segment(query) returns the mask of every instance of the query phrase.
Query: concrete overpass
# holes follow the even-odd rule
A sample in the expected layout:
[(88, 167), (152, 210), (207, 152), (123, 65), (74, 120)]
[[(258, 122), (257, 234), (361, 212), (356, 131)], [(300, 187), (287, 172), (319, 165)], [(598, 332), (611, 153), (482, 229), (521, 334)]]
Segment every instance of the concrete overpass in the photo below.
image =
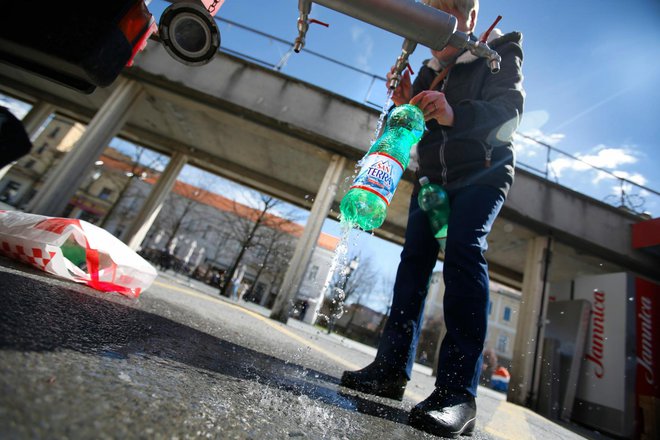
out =
[[(152, 40), (136, 62), (113, 86), (84, 95), (9, 66), (0, 65), (0, 91), (36, 104), (34, 113), (45, 106), (89, 125), (77, 146), (36, 197), (29, 209), (40, 214), (58, 215), (110, 139), (120, 136), (173, 157), (129, 234), (130, 244), (137, 247), (157, 213), (183, 165), (188, 163), (312, 211), (287, 274), (272, 317), (286, 322), (289, 299), (295, 294), (324, 219), (337, 216), (339, 201), (353, 178), (356, 163), (366, 151), (380, 114), (374, 109), (242, 59), (219, 53), (210, 64), (200, 67), (185, 66), (173, 60), (158, 42)], [(536, 327), (541, 315), (546, 282), (569, 280), (581, 275), (629, 271), (660, 283), (660, 255), (633, 249), (631, 242), (631, 226), (644, 218), (624, 210), (618, 209), (519, 169), (515, 184), (490, 237), (490, 248), (487, 254), (493, 279), (521, 290), (523, 295), (516, 347), (524, 351), (527, 341), (536, 337)], [(393, 242), (402, 243), (409, 197), (415, 177), (407, 171), (395, 195), (386, 223), (375, 234)], [(529, 355), (519, 367), (520, 372), (531, 370)], [(520, 387), (521, 396), (527, 392), (526, 387)], [(546, 251), (552, 249), (551, 263)]]

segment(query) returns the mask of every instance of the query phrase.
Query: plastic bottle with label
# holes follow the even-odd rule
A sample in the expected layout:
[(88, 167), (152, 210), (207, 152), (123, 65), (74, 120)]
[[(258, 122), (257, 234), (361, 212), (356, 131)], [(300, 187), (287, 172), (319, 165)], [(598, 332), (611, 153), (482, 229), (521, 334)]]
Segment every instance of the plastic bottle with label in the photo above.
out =
[(86, 270), (86, 249), (81, 246), (77, 243), (73, 237), (69, 237), (60, 247), (62, 251), (63, 256), (72, 263), (79, 268)]
[(404, 171), (408, 166), (411, 148), (419, 141), (424, 133), (425, 125), (423, 112), (416, 106), (408, 104), (404, 104), (393, 109), (388, 116), (383, 133), (374, 143), (363, 160), (361, 168), (349, 190), (343, 198), (340, 205), (341, 219), (366, 231), (372, 230), (381, 226), (386, 217), (388, 207)]
[(421, 209), (426, 212), (430, 222), (432, 230), (441, 247), (442, 251), (444, 252), (448, 229), (448, 224), (450, 212), (449, 198), (446, 192), (442, 186), (437, 184), (431, 183), (428, 177), (425, 176), (418, 179), (421, 186), (418, 196), (418, 202)]

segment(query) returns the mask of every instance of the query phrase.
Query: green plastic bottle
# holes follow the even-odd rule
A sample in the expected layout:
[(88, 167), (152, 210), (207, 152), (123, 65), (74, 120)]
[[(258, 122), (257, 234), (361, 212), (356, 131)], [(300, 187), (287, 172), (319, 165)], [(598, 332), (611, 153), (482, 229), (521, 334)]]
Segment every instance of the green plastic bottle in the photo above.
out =
[(448, 229), (448, 224), (450, 212), (449, 198), (444, 188), (440, 185), (431, 183), (428, 177), (425, 176), (418, 179), (421, 186), (418, 196), (418, 202), (421, 209), (426, 212), (430, 222), (432, 230), (444, 253)]
[(342, 200), (340, 206), (341, 220), (357, 226), (366, 231), (372, 230), (381, 226), (386, 217), (388, 207), (404, 171), (408, 165), (412, 146), (418, 143), (424, 133), (425, 125), (423, 112), (416, 106), (408, 104), (404, 104), (393, 109), (388, 116), (383, 133), (374, 143), (363, 160), (360, 171)]
[(69, 237), (65, 243), (60, 246), (64, 257), (74, 264), (76, 266), (84, 270), (86, 269), (86, 249), (80, 246), (73, 238)]

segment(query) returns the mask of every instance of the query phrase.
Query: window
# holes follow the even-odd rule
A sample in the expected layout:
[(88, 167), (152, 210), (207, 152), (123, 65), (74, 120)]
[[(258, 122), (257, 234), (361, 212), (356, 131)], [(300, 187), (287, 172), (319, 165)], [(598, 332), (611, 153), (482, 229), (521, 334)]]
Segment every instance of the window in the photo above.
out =
[(37, 149), (36, 153), (38, 154), (42, 154), (48, 147), (48, 143), (44, 143)]
[(49, 133), (48, 137), (51, 138), (55, 138), (58, 134), (60, 130), (61, 127), (57, 126)]
[(99, 216), (93, 213), (86, 211), (82, 210), (78, 216), (79, 219), (90, 223), (95, 224), (100, 220)]
[(502, 353), (506, 353), (507, 351), (509, 339), (508, 335), (503, 334), (498, 336), (496, 350)]
[(7, 202), (11, 202), (18, 192), (21, 187), (21, 183), (11, 180), (10, 180), (5, 187), (0, 195), (0, 201)]
[(507, 306), (507, 307), (504, 308), (503, 319), (504, 321), (508, 321), (507, 322), (511, 320), (511, 308)]
[(37, 162), (33, 159), (30, 159), (25, 162), (24, 167), (27, 169), (31, 169), (36, 163)]
[(488, 311), (488, 315), (491, 315), (492, 311), (493, 302), (491, 301), (489, 301)]
[(112, 189), (108, 188), (109, 187), (104, 187), (100, 192), (98, 195), (98, 197), (102, 200), (108, 200), (113, 192)]
[(308, 275), (308, 279), (311, 281), (315, 281), (317, 277), (319, 268), (320, 267), (315, 265), (310, 268)]

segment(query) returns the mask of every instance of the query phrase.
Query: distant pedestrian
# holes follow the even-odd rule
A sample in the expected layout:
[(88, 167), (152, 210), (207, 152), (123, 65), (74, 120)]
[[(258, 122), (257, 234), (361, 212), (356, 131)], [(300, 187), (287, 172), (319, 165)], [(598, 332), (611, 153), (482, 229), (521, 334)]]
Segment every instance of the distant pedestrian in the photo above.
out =
[(483, 350), (483, 360), (481, 378), (481, 383), (485, 385), (490, 385), (491, 377), (495, 370), (498, 366), (498, 359), (497, 355), (495, 351), (492, 347), (488, 346)]
[(494, 390), (503, 392), (507, 392), (510, 379), (510, 373), (506, 368), (502, 366), (498, 366), (493, 373), (491, 377), (491, 386)]

